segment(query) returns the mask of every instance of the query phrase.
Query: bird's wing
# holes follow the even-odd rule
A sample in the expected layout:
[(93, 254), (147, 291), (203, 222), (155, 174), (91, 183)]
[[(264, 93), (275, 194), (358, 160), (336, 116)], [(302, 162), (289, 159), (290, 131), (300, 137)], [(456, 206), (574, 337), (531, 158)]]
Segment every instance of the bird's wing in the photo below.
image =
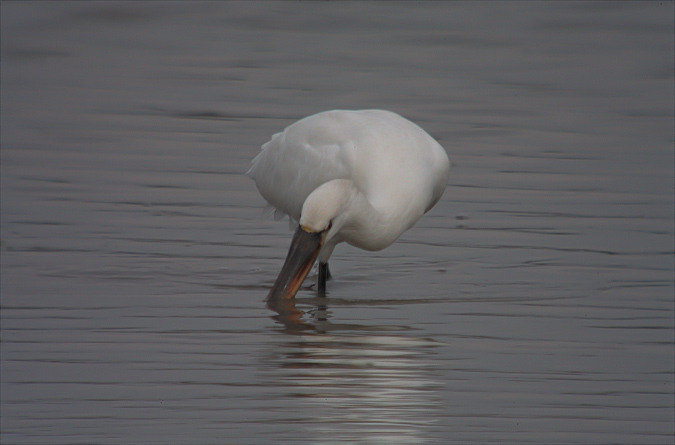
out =
[(247, 173), (255, 182), (260, 193), (269, 204), (297, 221), (299, 219), (303, 204), (310, 193), (321, 185), (331, 180), (347, 178), (347, 171), (341, 152), (340, 142), (325, 126), (299, 121), (282, 132), (274, 135), (271, 140), (262, 146), (262, 151), (252, 162), (252, 166)]

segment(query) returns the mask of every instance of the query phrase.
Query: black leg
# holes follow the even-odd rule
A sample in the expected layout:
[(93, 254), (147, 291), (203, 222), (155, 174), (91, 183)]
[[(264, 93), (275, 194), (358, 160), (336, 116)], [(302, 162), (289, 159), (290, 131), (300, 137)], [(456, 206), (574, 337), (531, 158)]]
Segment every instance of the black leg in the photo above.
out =
[(318, 277), (318, 297), (326, 297), (326, 281), (331, 278), (331, 277), (327, 263), (323, 263), (319, 262)]

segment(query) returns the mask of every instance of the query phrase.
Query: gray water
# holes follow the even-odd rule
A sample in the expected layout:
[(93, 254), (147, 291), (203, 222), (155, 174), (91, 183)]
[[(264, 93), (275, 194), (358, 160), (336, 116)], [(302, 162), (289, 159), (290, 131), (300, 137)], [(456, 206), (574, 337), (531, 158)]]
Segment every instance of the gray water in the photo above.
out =
[[(673, 2), (263, 3), (4, 2), (2, 6), (1, 215), (1, 443), (421, 443), (425, 442), (578, 443), (672, 443), (674, 430), (673, 163)], [(264, 298), (282, 264), (291, 236), (287, 223), (264, 217), (264, 202), (244, 173), (263, 142), (295, 120), (321, 110), (383, 108), (398, 112), (422, 126), (446, 148), (453, 165), (447, 192), (437, 206), (390, 248), (374, 253), (340, 245), (332, 258), (327, 300), (317, 300), (312, 276), (298, 294), (296, 308), (305, 313), (296, 324), (265, 308)]]

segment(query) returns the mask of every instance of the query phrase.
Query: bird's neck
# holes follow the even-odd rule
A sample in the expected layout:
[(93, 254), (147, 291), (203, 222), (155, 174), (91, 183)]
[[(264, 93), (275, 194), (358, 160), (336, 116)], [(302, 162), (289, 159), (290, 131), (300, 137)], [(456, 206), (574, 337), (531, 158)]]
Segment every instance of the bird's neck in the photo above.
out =
[(408, 228), (400, 218), (392, 210), (385, 206), (377, 206), (370, 202), (363, 193), (358, 192), (352, 196), (348, 209), (345, 222), (340, 232), (345, 241), (351, 244), (367, 250), (380, 250), (390, 245)]

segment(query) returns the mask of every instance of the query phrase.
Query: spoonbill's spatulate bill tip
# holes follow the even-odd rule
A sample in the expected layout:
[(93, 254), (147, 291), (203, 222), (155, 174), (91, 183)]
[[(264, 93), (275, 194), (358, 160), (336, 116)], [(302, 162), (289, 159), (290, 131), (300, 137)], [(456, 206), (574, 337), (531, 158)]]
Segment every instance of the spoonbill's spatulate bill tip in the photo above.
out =
[[(324, 269), (336, 245), (342, 242), (367, 250), (380, 250), (390, 245), (439, 201), (446, 187), (450, 164), (445, 150), (420, 127), (395, 113), (382, 110), (347, 111), (335, 110), (318, 113), (300, 120), (275, 135), (264, 145), (247, 173), (254, 181), (262, 197), (278, 211), (283, 212), (299, 224), (292, 241), (286, 261), (268, 296), (270, 302), (293, 298), (317, 258)], [(320, 275), (320, 294), (326, 280)]]

